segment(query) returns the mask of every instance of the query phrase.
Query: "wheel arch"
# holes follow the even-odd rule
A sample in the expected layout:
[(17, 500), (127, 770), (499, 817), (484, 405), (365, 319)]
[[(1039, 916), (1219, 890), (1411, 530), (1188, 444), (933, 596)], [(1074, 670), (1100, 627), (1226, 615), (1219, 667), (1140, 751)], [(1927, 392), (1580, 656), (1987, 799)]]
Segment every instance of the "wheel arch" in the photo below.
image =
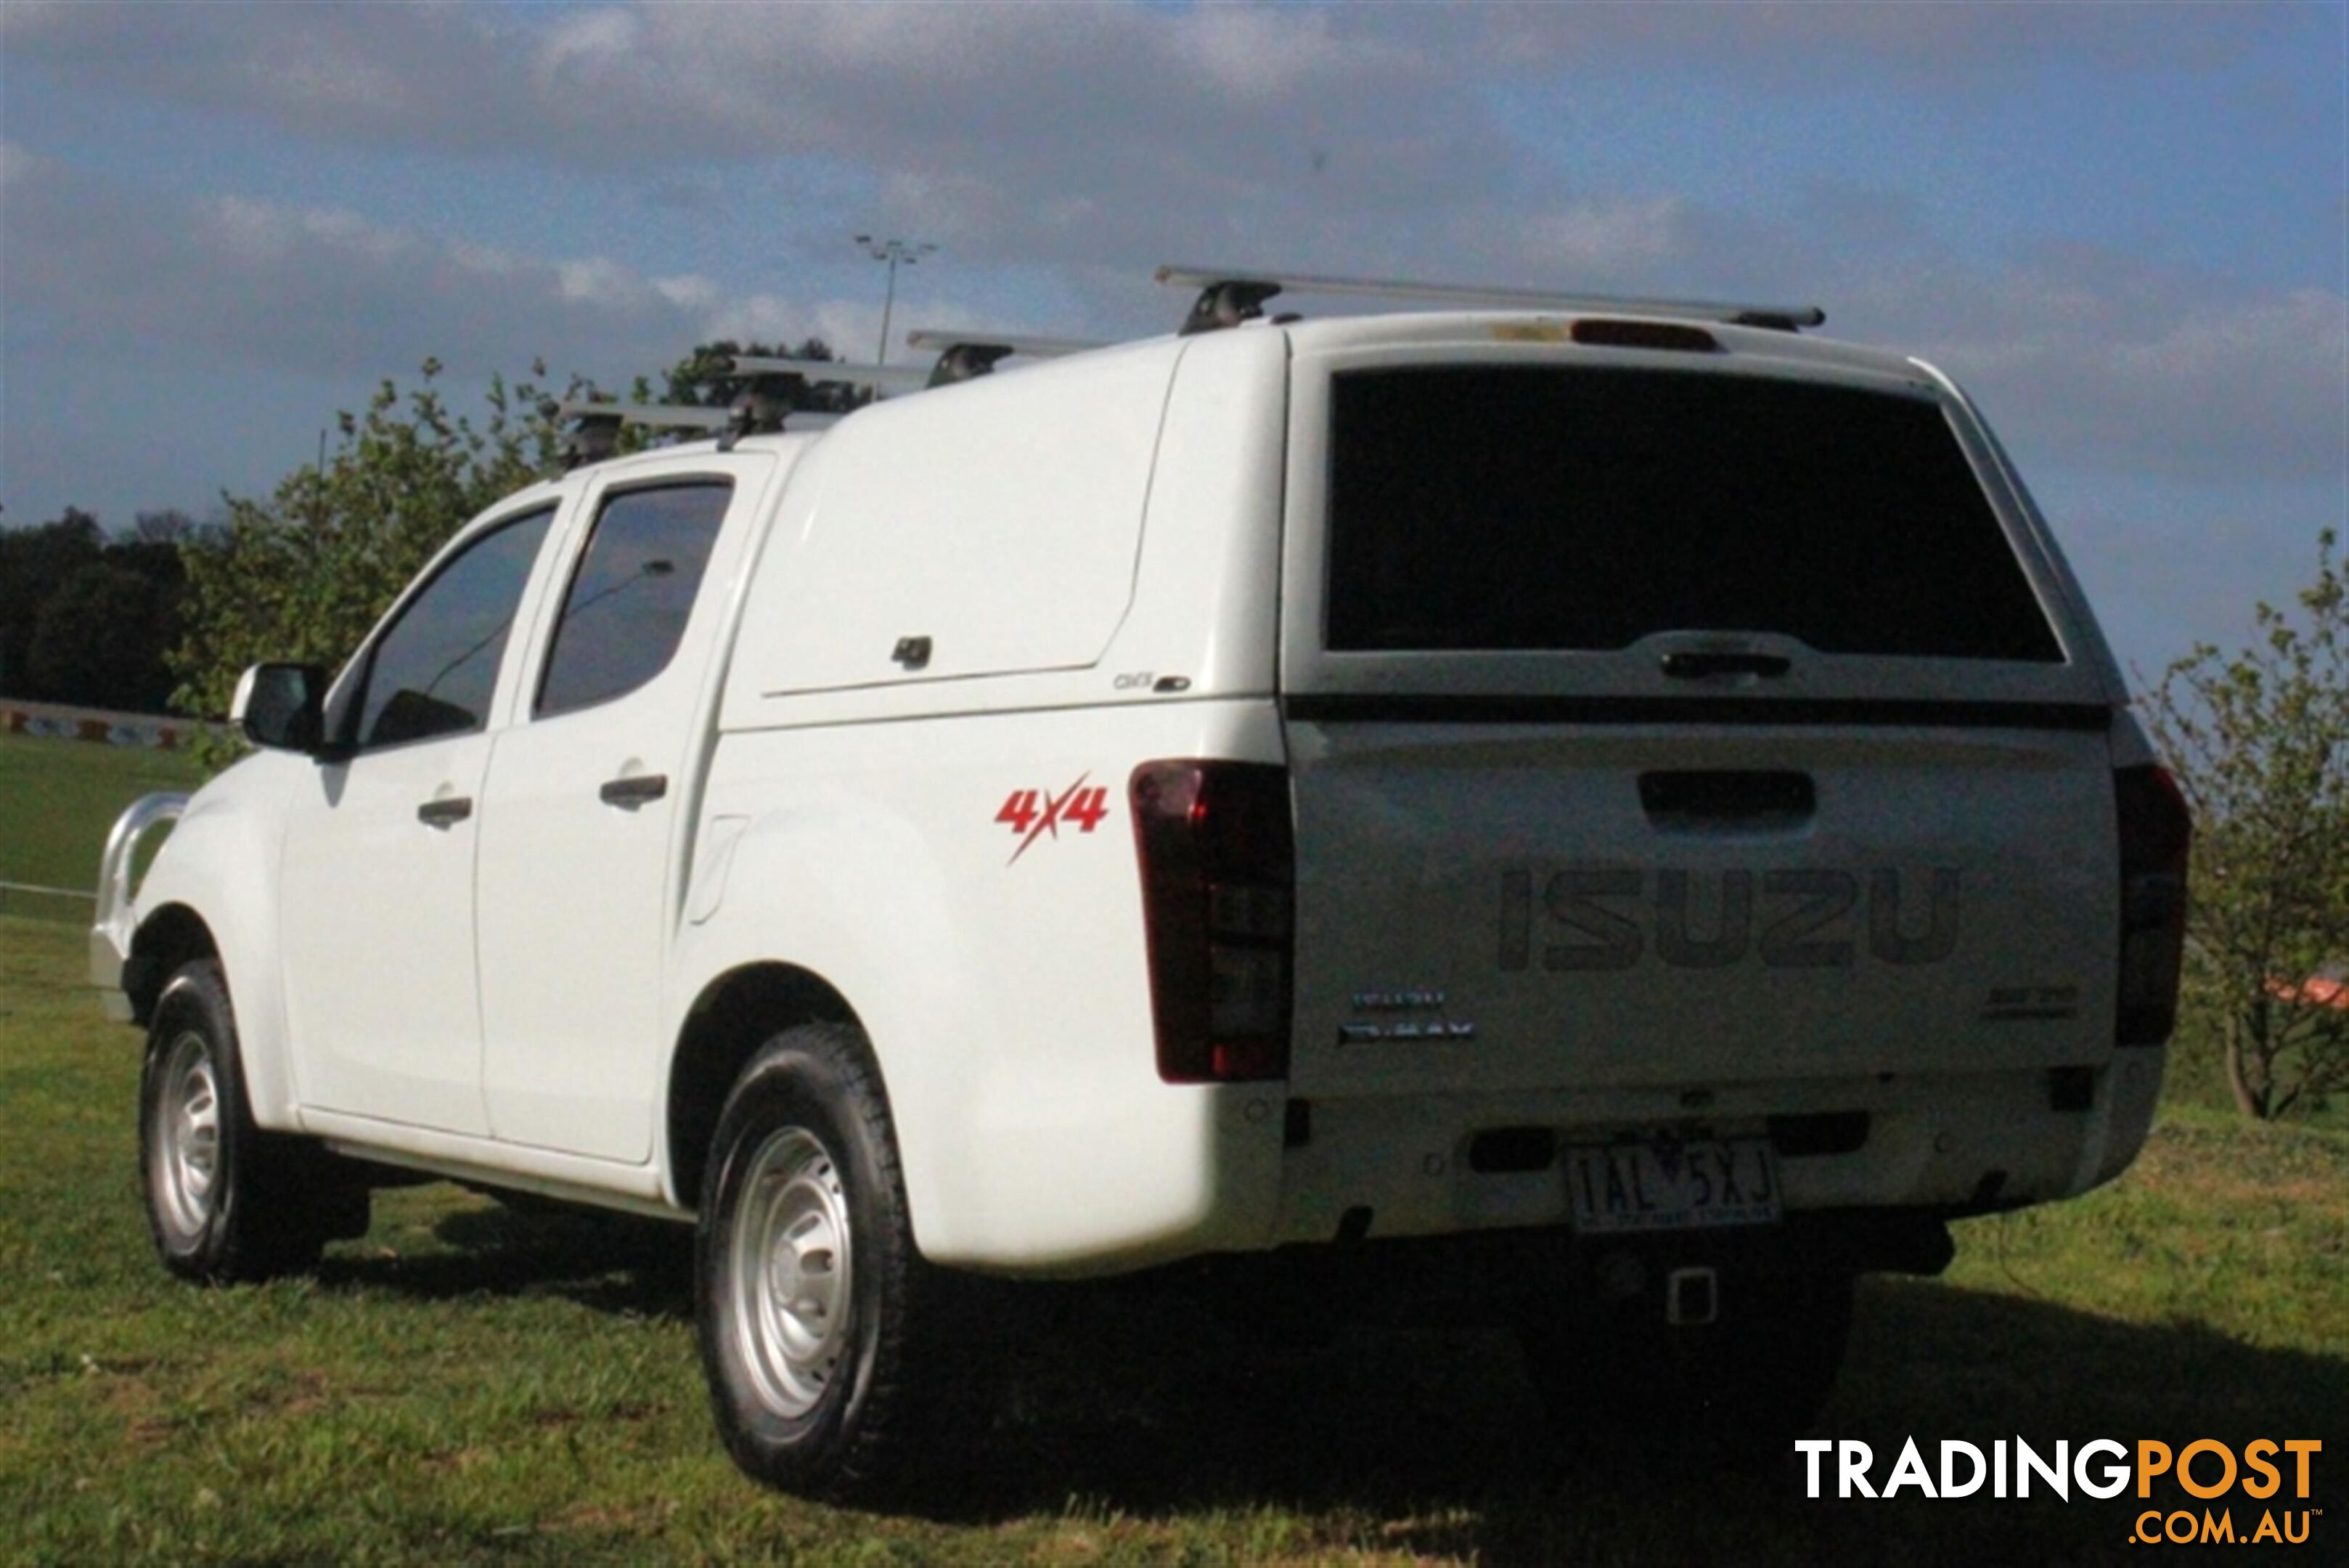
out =
[(220, 946), (210, 926), (195, 909), (183, 902), (165, 904), (146, 916), (138, 927), (123, 969), (122, 986), (133, 1007), (133, 1022), (143, 1027), (150, 1022), (156, 1003), (171, 976), (188, 962), (205, 958), (220, 959)]
[(814, 971), (777, 960), (741, 964), (709, 980), (687, 1012), (671, 1055), (664, 1108), (667, 1173), (672, 1200), (682, 1209), (697, 1209), (712, 1138), (730, 1092), (750, 1057), (773, 1034), (805, 1023), (830, 1022), (864, 1025), (843, 992)]

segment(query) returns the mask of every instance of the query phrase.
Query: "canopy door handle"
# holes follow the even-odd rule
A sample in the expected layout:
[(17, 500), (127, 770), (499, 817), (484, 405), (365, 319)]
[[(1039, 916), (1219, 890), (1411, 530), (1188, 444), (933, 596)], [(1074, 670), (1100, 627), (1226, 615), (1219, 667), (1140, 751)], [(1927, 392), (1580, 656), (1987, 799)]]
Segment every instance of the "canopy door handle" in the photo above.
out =
[(668, 784), (665, 774), (635, 774), (617, 777), (606, 781), (598, 787), (599, 798), (605, 804), (630, 809), (664, 797)]

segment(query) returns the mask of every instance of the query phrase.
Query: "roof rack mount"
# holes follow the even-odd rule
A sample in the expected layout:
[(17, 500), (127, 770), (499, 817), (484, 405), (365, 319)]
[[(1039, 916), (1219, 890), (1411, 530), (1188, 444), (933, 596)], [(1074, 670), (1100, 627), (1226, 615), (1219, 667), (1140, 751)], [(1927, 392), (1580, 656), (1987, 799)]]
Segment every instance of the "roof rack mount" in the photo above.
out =
[(1102, 347), (1101, 341), (1074, 337), (961, 329), (916, 328), (907, 332), (905, 341), (910, 348), (945, 350), (962, 346), (1002, 347), (1008, 353), (1040, 358), (1058, 357)]
[(729, 359), (731, 373), (740, 376), (792, 375), (812, 383), (839, 383), (878, 390), (916, 389), (925, 384), (929, 372), (921, 367), (737, 354)]
[(1260, 317), (1263, 303), (1284, 291), (1380, 297), (1454, 305), (1578, 312), (1607, 311), (1694, 319), (1790, 331), (1823, 325), (1826, 314), (1819, 306), (1611, 296), (1467, 285), (1356, 278), (1168, 265), (1158, 266), (1154, 276), (1163, 286), (1200, 288), (1200, 296), (1181, 330), (1185, 334), (1215, 329)]
[(938, 387), (992, 374), (999, 361), (1016, 355), (1040, 358), (1059, 357), (1101, 347), (1097, 342), (1080, 338), (959, 329), (916, 328), (906, 333), (905, 341), (910, 348), (937, 350), (937, 358), (925, 385)]
[(631, 424), (655, 429), (688, 430), (717, 437), (719, 451), (730, 451), (741, 435), (781, 431), (788, 411), (778, 400), (755, 389), (739, 394), (729, 407), (635, 404), (574, 400), (557, 402), (553, 412), (555, 419), (576, 421), (564, 442), (562, 455), (566, 469), (608, 458), (616, 453), (621, 426)]

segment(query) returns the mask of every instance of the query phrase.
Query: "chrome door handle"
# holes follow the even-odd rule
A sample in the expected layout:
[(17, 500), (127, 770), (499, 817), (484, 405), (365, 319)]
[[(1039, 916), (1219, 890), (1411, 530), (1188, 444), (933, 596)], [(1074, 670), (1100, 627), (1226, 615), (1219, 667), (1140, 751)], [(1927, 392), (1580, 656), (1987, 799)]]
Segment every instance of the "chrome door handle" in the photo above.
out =
[(662, 798), (666, 794), (667, 782), (665, 774), (638, 774), (616, 777), (602, 784), (598, 791), (599, 798), (605, 804), (632, 809), (644, 804)]
[(472, 803), (470, 797), (445, 797), (428, 801), (419, 805), (416, 812), (419, 820), (437, 829), (444, 830), (470, 817), (472, 810)]

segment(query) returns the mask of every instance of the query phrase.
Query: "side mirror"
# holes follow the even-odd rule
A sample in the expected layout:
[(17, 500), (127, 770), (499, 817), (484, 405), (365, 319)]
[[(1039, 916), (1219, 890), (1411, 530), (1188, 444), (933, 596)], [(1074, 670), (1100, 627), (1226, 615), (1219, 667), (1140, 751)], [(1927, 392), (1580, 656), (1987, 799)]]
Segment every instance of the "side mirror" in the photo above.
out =
[(247, 740), (261, 747), (317, 754), (323, 749), (324, 727), (323, 705), (328, 680), (327, 671), (318, 665), (269, 662), (251, 666), (241, 678), (231, 705), (229, 720)]

